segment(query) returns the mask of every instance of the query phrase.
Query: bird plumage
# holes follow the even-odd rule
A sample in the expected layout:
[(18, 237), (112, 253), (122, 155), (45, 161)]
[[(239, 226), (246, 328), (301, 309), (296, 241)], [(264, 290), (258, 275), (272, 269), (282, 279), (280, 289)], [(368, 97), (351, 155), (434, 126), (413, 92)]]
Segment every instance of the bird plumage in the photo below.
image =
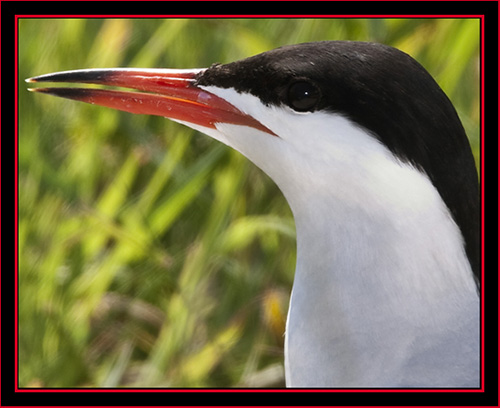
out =
[[(162, 91), (146, 79), (146, 89), (167, 95), (169, 109), (164, 109), (165, 116), (186, 124), (236, 149), (265, 171), (282, 190), (293, 212), (297, 230), (297, 266), (287, 322), (285, 356), (287, 386), (304, 387), (479, 387), (479, 215), (478, 184), (474, 162), (463, 127), (450, 101), (423, 67), (403, 52), (381, 44), (335, 41), (325, 41), (284, 47), (232, 63), (184, 73), (157, 73), (168, 86)], [(100, 72), (48, 76), (59, 81), (109, 83), (114, 74), (129, 80), (132, 74), (115, 71), (96, 79)], [(96, 103), (140, 113), (161, 114), (157, 106), (149, 109), (109, 105), (113, 91), (98, 91)], [(89, 92), (47, 90), (51, 94), (95, 102)], [(180, 94), (193, 109), (208, 115), (199, 120), (183, 114), (178, 101)], [(142, 101), (164, 101), (160, 97), (135, 94)], [(214, 111), (206, 111), (212, 103), (218, 106)]]

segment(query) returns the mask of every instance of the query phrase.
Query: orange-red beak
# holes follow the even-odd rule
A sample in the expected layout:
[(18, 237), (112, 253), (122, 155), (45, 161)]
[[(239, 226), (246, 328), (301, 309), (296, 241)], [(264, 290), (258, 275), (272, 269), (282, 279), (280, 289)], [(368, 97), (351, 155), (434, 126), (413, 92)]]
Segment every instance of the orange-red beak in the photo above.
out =
[(204, 69), (188, 70), (156, 69), (96, 69), (67, 71), (49, 74), (31, 78), (26, 81), (32, 83), (46, 82), (69, 83), (83, 83), (134, 89), (143, 92), (133, 92), (113, 89), (73, 88), (58, 87), (50, 88), (33, 88), (29, 90), (108, 107), (133, 113), (155, 115), (164, 117), (210, 128), (216, 128), (215, 123), (227, 123), (252, 127), (274, 135), (274, 133), (252, 117), (244, 113), (223, 99), (195, 85), (197, 76), (203, 73)]

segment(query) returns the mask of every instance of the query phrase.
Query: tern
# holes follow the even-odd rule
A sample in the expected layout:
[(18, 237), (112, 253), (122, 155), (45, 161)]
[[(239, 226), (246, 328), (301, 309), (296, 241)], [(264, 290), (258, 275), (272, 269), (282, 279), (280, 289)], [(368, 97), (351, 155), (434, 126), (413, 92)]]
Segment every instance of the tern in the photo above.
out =
[(71, 87), (34, 88), (30, 90), (134, 113), (162, 116), (189, 126), (241, 152), (273, 179), (284, 195), (294, 215), (297, 234), (297, 262), (285, 333), (285, 374), (287, 387), (447, 387), (472, 388), (480, 386), (480, 246), (478, 177), (469, 142), (453, 105), (429, 73), (407, 53), (375, 42), (325, 41), (285, 46), (235, 62), (198, 69), (147, 69), (125, 68), (64, 71), (31, 78), (27, 82), (59, 82), (103, 85), (109, 88)]

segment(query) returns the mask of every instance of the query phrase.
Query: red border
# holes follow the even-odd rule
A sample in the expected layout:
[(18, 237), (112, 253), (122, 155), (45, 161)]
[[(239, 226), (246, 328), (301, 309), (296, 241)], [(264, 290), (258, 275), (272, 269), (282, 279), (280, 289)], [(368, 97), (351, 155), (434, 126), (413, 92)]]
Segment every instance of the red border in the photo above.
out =
[(114, 15), (87, 15), (83, 14), (65, 15), (52, 14), (42, 15), (37, 15), (24, 14), (20, 15), (15, 15), (16, 21), (20, 18), (87, 18), (91, 19), (118, 18), (162, 18), (166, 19), (171, 18), (189, 18), (193, 19), (200, 18), (212, 19), (217, 18), (223, 19), (238, 18), (266, 18), (270, 19), (279, 18), (315, 18), (319, 19), (352, 18), (371, 18), (375, 19), (386, 18), (404, 18), (408, 19), (423, 18), (433, 19), (442, 18), (478, 18), (483, 20), (484, 15), (456, 15), (452, 14), (442, 15), (438, 14), (434, 15), (422, 15), (418, 14), (412, 15), (397, 15), (399, 14), (389, 15), (361, 14), (315, 15), (315, 14), (294, 15), (280, 14), (273, 15), (273, 14), (266, 15), (240, 14), (229, 15), (191, 14), (149, 15), (148, 14), (142, 15), (122, 15), (118, 14)]
[[(139, 392), (172, 393), (186, 392), (201, 393), (217, 393), (221, 392), (236, 393), (242, 392), (273, 393), (279, 392), (292, 393), (303, 393), (312, 392), (316, 393), (375, 392), (394, 392), (399, 393), (412, 392), (423, 392), (454, 393), (458, 392), (473, 393), (484, 392), (485, 373), (484, 368), (485, 359), (484, 354), (484, 262), (484, 159), (484, 27), (484, 15), (370, 15), (290, 15), (286, 14), (268, 15), (235, 14), (231, 15), (148, 15), (118, 15), (90, 15), (81, 14), (70, 15), (64, 14), (37, 15), (25, 14), (23, 15), (15, 15), (15, 70), (16, 74), (15, 89), (15, 237), (15, 342), (15, 392), (24, 393), (56, 392), (77, 393), (103, 393), (120, 393)], [(477, 389), (358, 389), (290, 389), (284, 388), (266, 389), (236, 388), (205, 388), (201, 389), (193, 388), (88, 388), (18, 388), (18, 235), (17, 227), (18, 223), (18, 83), (18, 19), (24, 18), (181, 18), (262, 18), (408, 18), (478, 18), (480, 22), (480, 120), (480, 144), (481, 204), (481, 272), (483, 284), (481, 288), (481, 387)]]

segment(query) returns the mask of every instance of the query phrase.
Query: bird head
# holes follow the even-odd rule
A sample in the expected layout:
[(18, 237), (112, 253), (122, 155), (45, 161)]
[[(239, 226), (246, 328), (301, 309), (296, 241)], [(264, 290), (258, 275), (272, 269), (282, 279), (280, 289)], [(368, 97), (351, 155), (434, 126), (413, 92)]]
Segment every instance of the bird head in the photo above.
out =
[[(402, 164), (430, 180), (464, 235), (467, 251), (476, 274), (479, 266), (478, 237), (478, 215), (477, 178), (473, 157), (463, 128), (452, 104), (428, 72), (410, 56), (392, 47), (373, 43), (341, 41), (326, 41), (286, 46), (228, 64), (215, 64), (208, 68), (183, 70), (161, 69), (95, 69), (68, 71), (34, 77), (26, 80), (31, 83), (49, 82), (103, 85), (106, 89), (56, 87), (31, 89), (35, 91), (139, 114), (159, 115), (190, 126), (238, 150), (265, 171), (281, 188), (293, 208), (308, 202), (310, 195), (333, 191), (342, 200), (364, 200), (363, 190), (393, 184), (381, 193), (407, 194), (408, 190), (398, 188), (409, 183), (405, 173), (399, 178), (386, 177)], [(420, 194), (417, 187), (412, 191), (416, 200)]]

